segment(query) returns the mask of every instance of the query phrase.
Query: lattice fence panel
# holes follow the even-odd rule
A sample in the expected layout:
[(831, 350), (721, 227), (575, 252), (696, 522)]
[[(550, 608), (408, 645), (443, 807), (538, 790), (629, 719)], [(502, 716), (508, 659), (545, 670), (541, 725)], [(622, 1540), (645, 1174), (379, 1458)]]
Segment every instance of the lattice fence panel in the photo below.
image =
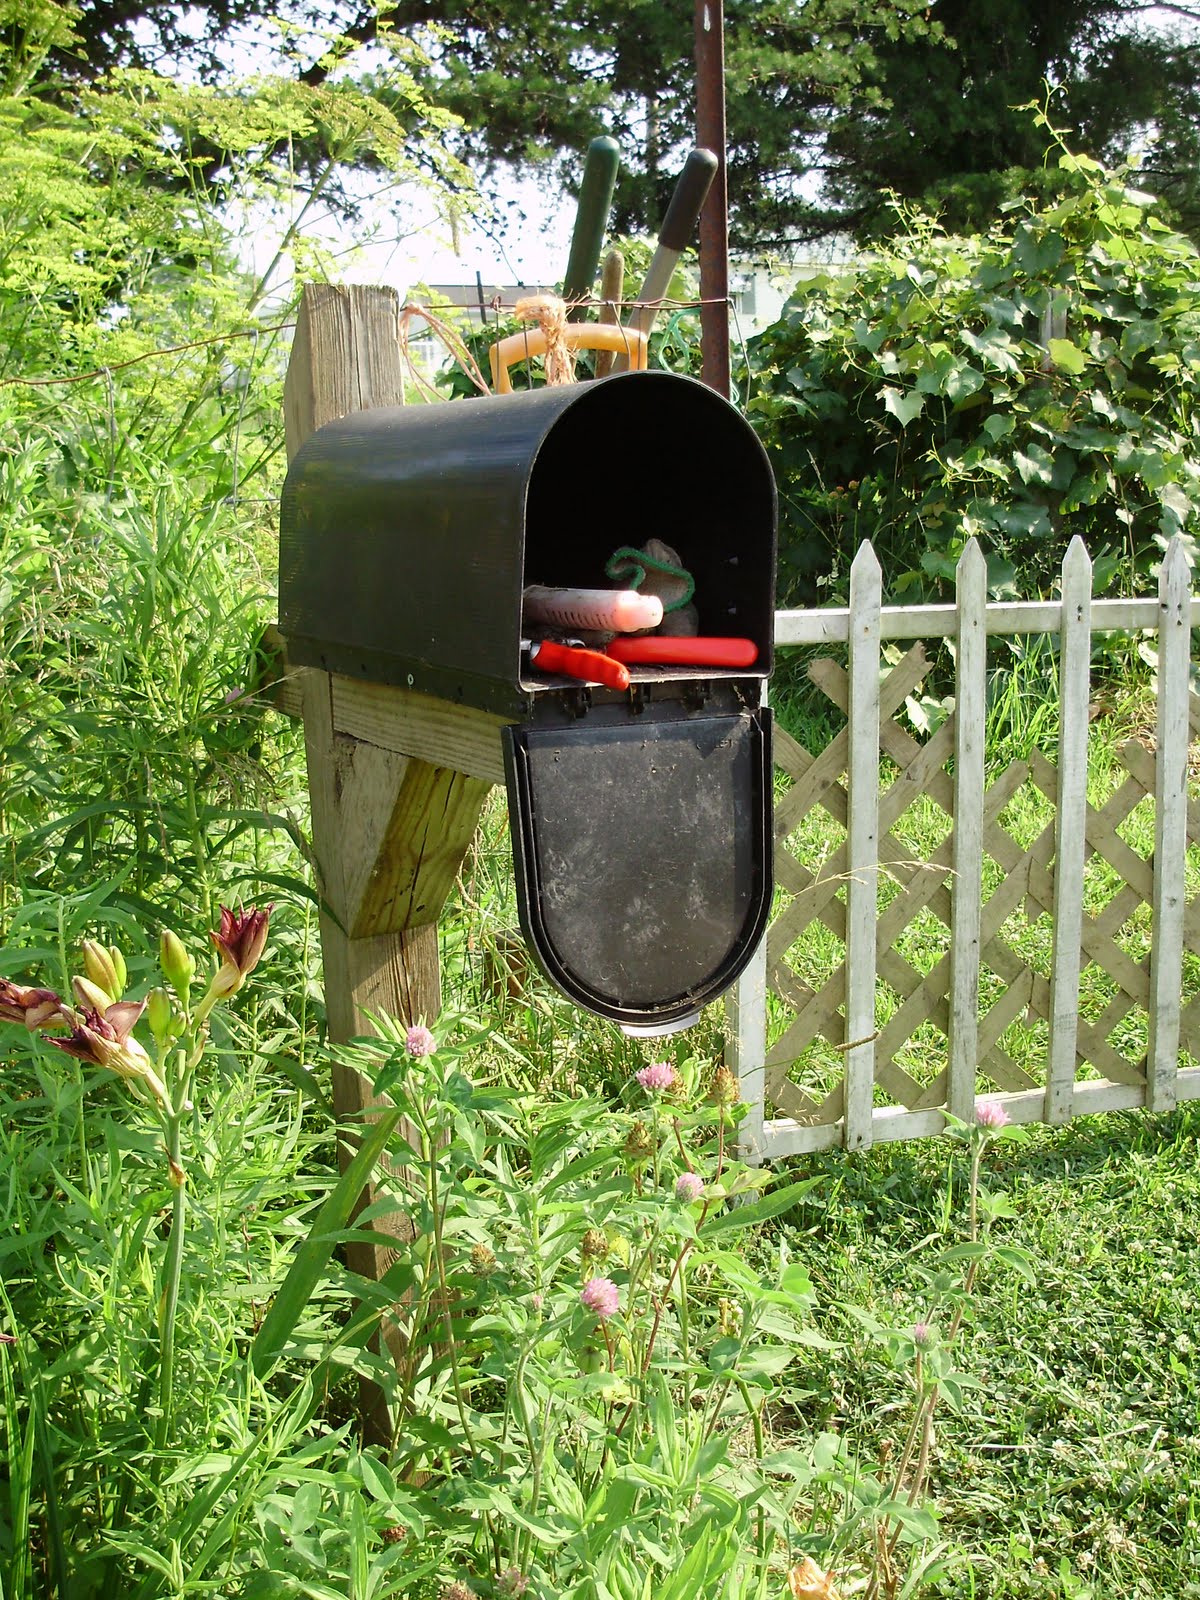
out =
[[(900, 710), (920, 689), (929, 669), (925, 648), (917, 643), (891, 671), (881, 687), (880, 747), (886, 775), (880, 786), (879, 864), (883, 875), (877, 942), (879, 993), (875, 1047), (875, 1102), (918, 1111), (944, 1106), (950, 971), (952, 764), (956, 733), (954, 713), (924, 742), (915, 736)], [(805, 1127), (834, 1124), (844, 1114), (844, 1086), (839, 1063), (846, 1049), (846, 857), (848, 728), (815, 756), (784, 732), (776, 736), (776, 761), (789, 783), (776, 805), (776, 878), (784, 902), (767, 935), (767, 970), (775, 1022), (766, 1060), (766, 1097), (779, 1113)], [(1057, 773), (1051, 761), (1036, 751), (989, 776), (983, 821), (986, 891), (980, 934), (979, 1092), (1017, 1093), (1044, 1088), (1045, 1033), (1049, 1023)], [(1086, 809), (1087, 900), (1083, 917), (1081, 992), (1092, 995), (1092, 1008), (1079, 1021), (1077, 1075), (1081, 1080), (1144, 1087), (1151, 973), (1147, 938), (1153, 889), (1151, 862), (1121, 835), (1122, 824), (1155, 796), (1154, 741), (1130, 739), (1118, 752), (1123, 774), (1108, 798)], [(847, 711), (847, 674), (828, 659), (812, 664), (809, 675), (840, 711)], [(931, 807), (944, 818), (941, 842), (920, 861), (899, 826), (920, 805), (920, 832), (936, 832)], [(1200, 1058), (1200, 988), (1183, 1006), (1183, 1048)], [(793, 844), (801, 834), (840, 841), (818, 862), (807, 862)], [(1188, 899), (1184, 947), (1200, 957), (1199, 892)], [(1200, 803), (1188, 803), (1188, 845), (1200, 844)], [(1025, 828), (1019, 838), (1010, 819), (1024, 800)], [(1192, 729), (1200, 732), (1200, 703), (1191, 698)], [(1041, 824), (1030, 830), (1039, 795), (1045, 803)]]
[[(1164, 555), (1157, 598), (1095, 599), (1089, 553), (1077, 538), (1065, 553), (1057, 601), (989, 603), (983, 554), (970, 539), (958, 564), (954, 605), (886, 607), (875, 553), (865, 544), (852, 562), (848, 607), (776, 614), (776, 645), (846, 644), (847, 666), (820, 659), (809, 668), (813, 681), (845, 717), (845, 727), (817, 752), (779, 731), (775, 751), (784, 784), (775, 809), (777, 906), (769, 933), (731, 995), (729, 1050), (749, 1108), (739, 1139), (749, 1159), (938, 1133), (948, 1112), (967, 1118), (978, 1094), (999, 1094), (1016, 1120), (1061, 1122), (1084, 1110), (1163, 1109), (1200, 1094), (1200, 779), (1189, 756), (1200, 729), (1200, 706), (1190, 692), (1192, 634), (1200, 621), (1186, 550), (1177, 538)], [(1058, 739), (1054, 761), (1035, 748), (1024, 760), (988, 763), (984, 740), (989, 636), (1051, 634), (1058, 637)], [(1092, 632), (1113, 629), (1157, 632), (1157, 696), (1153, 730), (1131, 739), (1098, 772), (1090, 730)], [(919, 699), (930, 668), (922, 639), (955, 639), (955, 710), (928, 738), (915, 735), (905, 705)], [(906, 654), (883, 646), (907, 640)]]

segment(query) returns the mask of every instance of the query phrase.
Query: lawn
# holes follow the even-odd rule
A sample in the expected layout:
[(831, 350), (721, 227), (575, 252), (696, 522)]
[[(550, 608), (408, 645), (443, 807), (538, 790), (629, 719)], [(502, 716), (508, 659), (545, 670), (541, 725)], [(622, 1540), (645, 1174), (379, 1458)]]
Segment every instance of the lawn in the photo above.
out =
[[(1200, 1108), (1189, 1106), (1165, 1118), (1125, 1114), (1086, 1118), (1063, 1130), (1033, 1129), (1021, 1145), (999, 1144), (988, 1157), (985, 1183), (1010, 1197), (1017, 1214), (996, 1235), (1028, 1252), (1036, 1281), (983, 1264), (978, 1294), (964, 1323), (957, 1360), (970, 1379), (960, 1412), (940, 1408), (930, 1494), (953, 1565), (928, 1592), (1012, 1600), (1059, 1597), (1199, 1595), (1200, 1475), (1195, 1348), (1200, 1335), (1200, 1265), (1193, 1245), (1200, 1225)], [(825, 1183), (781, 1231), (809, 1264), (829, 1328), (851, 1341), (823, 1392), (798, 1409), (796, 1421), (832, 1429), (873, 1455), (895, 1440), (910, 1401), (906, 1382), (878, 1358), (876, 1343), (859, 1337), (846, 1307), (868, 1308), (885, 1324), (917, 1320), (924, 1304), (916, 1276), (961, 1200), (961, 1174), (947, 1168), (952, 1146), (941, 1140), (809, 1159), (803, 1170), (822, 1174)]]

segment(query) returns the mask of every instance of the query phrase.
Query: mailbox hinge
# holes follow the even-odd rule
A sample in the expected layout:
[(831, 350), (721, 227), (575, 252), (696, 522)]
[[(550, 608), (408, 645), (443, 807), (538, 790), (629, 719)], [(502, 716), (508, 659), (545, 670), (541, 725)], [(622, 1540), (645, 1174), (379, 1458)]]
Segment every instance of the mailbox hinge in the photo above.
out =
[(592, 697), (590, 689), (586, 687), (564, 689), (561, 694), (562, 703), (568, 715), (577, 719), (584, 717), (592, 707)]

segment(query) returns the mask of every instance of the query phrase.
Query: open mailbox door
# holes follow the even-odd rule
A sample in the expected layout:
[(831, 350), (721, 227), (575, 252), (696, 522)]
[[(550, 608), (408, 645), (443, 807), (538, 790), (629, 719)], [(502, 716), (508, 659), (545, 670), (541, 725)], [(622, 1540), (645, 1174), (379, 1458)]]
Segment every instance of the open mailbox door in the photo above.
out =
[(739, 974), (764, 931), (770, 904), (770, 815), (771, 771), (769, 713), (757, 712), (653, 716), (597, 724), (591, 728), (516, 726), (504, 731), (510, 817), (521, 927), (547, 975), (576, 1003), (631, 1030), (656, 1033), (684, 1027)]

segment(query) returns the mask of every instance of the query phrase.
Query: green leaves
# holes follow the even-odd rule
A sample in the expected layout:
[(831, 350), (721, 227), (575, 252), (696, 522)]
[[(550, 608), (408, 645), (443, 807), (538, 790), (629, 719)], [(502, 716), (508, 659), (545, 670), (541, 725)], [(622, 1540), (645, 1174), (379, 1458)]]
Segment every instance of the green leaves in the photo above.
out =
[(1051, 361), (1062, 371), (1078, 376), (1084, 372), (1087, 364), (1085, 355), (1074, 342), (1065, 338), (1050, 338), (1047, 347)]
[(904, 427), (921, 415), (925, 407), (926, 395), (916, 392), (907, 395), (893, 387), (885, 386), (880, 392), (884, 407)]
[(1054, 462), (1048, 451), (1037, 444), (1031, 444), (1027, 453), (1019, 450), (1013, 452), (1013, 462), (1022, 481), (1027, 484), (1050, 485), (1054, 472)]
[[(1200, 411), (1200, 254), (1192, 243), (1157, 226), (1146, 201), (1084, 160), (1072, 166), (1078, 187), (1049, 207), (1025, 199), (980, 238), (950, 238), (926, 218), (908, 213), (904, 232), (836, 280), (800, 285), (783, 319), (753, 342), (750, 415), (778, 467), (781, 490), (781, 600), (799, 605), (844, 598), (846, 553), (868, 538), (877, 550), (892, 599), (942, 599), (966, 531), (980, 535), (987, 559), (1003, 564), (1022, 595), (1050, 594), (1069, 538), (1080, 534), (1098, 563), (1112, 557), (1112, 582), (1123, 592), (1142, 592), (1152, 582), (1162, 538), (1195, 531), (1200, 510), (1200, 448), (1193, 420)], [(802, 395), (802, 407), (777, 403)]]
[(318, 1283), (366, 1185), (402, 1114), (397, 1110), (381, 1111), (368, 1127), (354, 1157), (321, 1208), (259, 1330), (251, 1349), (251, 1364), (256, 1375), (263, 1377), (280, 1357)]
[(774, 1190), (757, 1201), (731, 1205), (728, 1209), (717, 1212), (706, 1220), (700, 1231), (701, 1237), (706, 1240), (735, 1231), (757, 1226), (792, 1209), (820, 1183), (820, 1179), (813, 1178), (795, 1182)]

